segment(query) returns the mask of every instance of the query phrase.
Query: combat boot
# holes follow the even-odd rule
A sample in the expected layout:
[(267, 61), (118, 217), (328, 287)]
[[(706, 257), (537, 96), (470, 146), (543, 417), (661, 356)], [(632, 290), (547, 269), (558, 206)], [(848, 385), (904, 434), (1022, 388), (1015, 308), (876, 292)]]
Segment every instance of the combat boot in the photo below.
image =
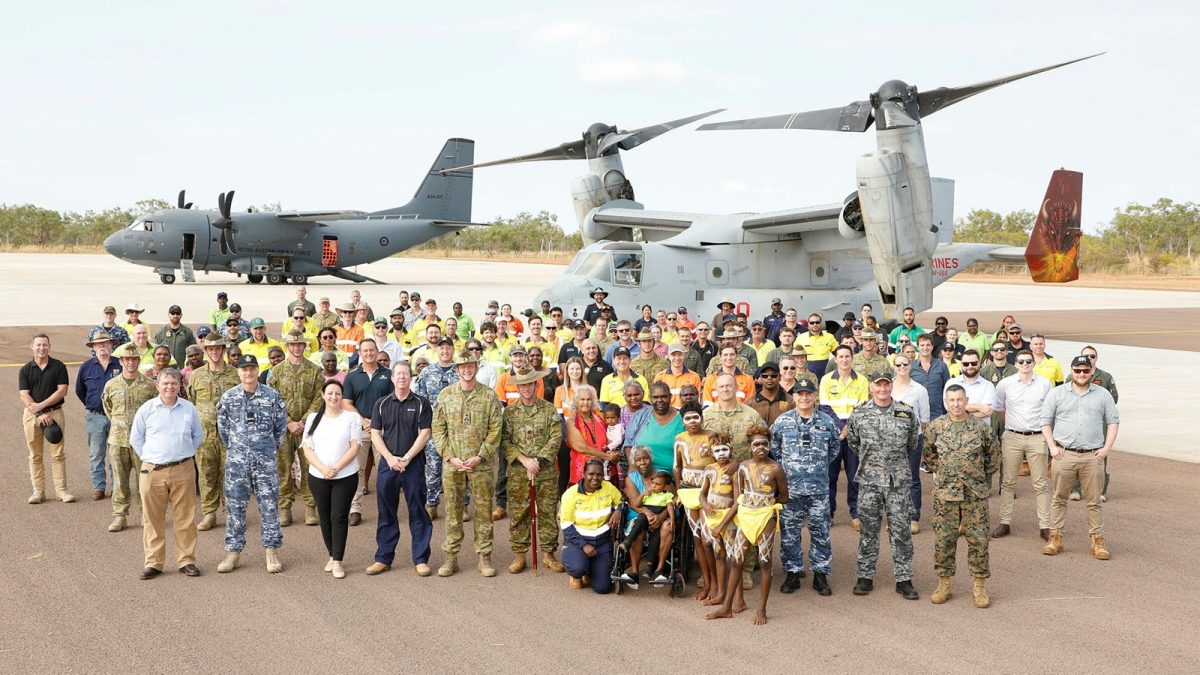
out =
[(857, 580), (852, 592), (856, 595), (868, 595), (873, 589), (873, 580), (871, 579), (859, 577)]
[(292, 525), (292, 518), (291, 507), (280, 508), (279, 513), (279, 525), (282, 527), (286, 527)]
[(553, 552), (547, 552), (543, 554), (543, 565), (548, 569), (556, 573), (561, 573), (565, 572), (565, 566), (558, 560)]
[(794, 572), (786, 572), (785, 579), (781, 585), (780, 590), (781, 593), (788, 594), (795, 592), (799, 588), (801, 579), (798, 573)]
[(267, 572), (272, 574), (282, 572), (283, 567), (277, 556), (277, 548), (265, 548), (265, 559)]
[(425, 507), (427, 513), (431, 521), (438, 519), (438, 504), (430, 505)]
[(240, 565), (240, 552), (228, 552), (222, 562), (218, 564), (217, 571), (220, 573), (226, 573), (231, 572)]
[(510, 574), (517, 574), (526, 569), (526, 559), (524, 553), (518, 553), (517, 555), (507, 569)]
[(108, 527), (108, 532), (119, 532), (126, 528), (127, 522), (127, 518), (124, 516), (116, 516), (112, 522)]
[[(942, 604), (948, 601), (953, 595), (952, 577), (947, 576), (939, 577), (939, 583), (937, 588), (930, 597), (933, 604)], [(976, 585), (976, 589), (979, 588), (977, 579)]]
[(507, 512), (505, 507), (497, 506), (491, 510), (490, 516), (492, 521), (497, 521), (503, 519), (507, 516)]
[(896, 583), (896, 592), (902, 595), (907, 600), (917, 600), (920, 596), (912, 584), (911, 580), (908, 580)]
[(832, 590), (828, 583), (826, 573), (814, 572), (812, 586), (815, 591), (821, 596), (829, 596), (832, 594)]
[(197, 526), (197, 531), (207, 531), (212, 529), (216, 524), (216, 513), (205, 513)]
[(442, 566), (440, 566), (437, 573), (439, 577), (449, 577), (459, 571), (459, 567), (457, 558), (457, 554), (447, 554), (446, 559)]
[(1056, 555), (1063, 550), (1061, 530), (1052, 529), (1050, 533), (1048, 543), (1041, 549), (1043, 554), (1048, 555)]
[(306, 506), (305, 511), (305, 526), (314, 526), (320, 523), (316, 508), (315, 506)]
[(492, 562), (490, 553), (480, 553), (477, 567), (482, 577), (494, 577), (496, 574), (496, 570)]
[(986, 608), (990, 606), (990, 599), (987, 592), (986, 585), (986, 579), (983, 577), (975, 577), (973, 591), (975, 606), (978, 608)]
[(1110, 560), (1110, 555), (1105, 545), (1104, 539), (1104, 535), (1099, 533), (1091, 535), (1091, 547), (1090, 552), (1097, 560)]

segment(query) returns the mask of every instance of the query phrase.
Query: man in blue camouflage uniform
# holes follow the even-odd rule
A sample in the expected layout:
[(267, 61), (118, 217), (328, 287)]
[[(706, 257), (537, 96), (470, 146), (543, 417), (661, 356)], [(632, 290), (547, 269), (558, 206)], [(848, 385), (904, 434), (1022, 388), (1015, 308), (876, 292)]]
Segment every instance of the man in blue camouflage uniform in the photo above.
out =
[(250, 493), (254, 492), (262, 522), (261, 533), (268, 573), (283, 571), (276, 552), (282, 545), (282, 534), (279, 521), (279, 477), (276, 461), (277, 450), (287, 430), (287, 411), (282, 397), (269, 386), (258, 382), (259, 367), (256, 356), (244, 353), (237, 362), (240, 385), (225, 392), (217, 405), (217, 429), (227, 449), (224, 490), (228, 513), (225, 538), (226, 557), (218, 567), (218, 572), (231, 572), (239, 565), (241, 552), (245, 546), (246, 514)]
[(827, 577), (831, 572), (829, 466), (840, 447), (840, 434), (834, 421), (830, 416), (815, 409), (818, 402), (818, 384), (812, 377), (800, 376), (790, 390), (795, 408), (781, 414), (771, 427), (771, 457), (781, 465), (787, 477), (789, 500), (784, 506), (781, 519), (781, 541), (782, 563), (786, 576), (780, 590), (784, 593), (792, 593), (798, 588), (804, 575), (801, 532), (806, 520), (810, 536), (809, 558), (813, 571), (813, 587), (822, 597), (832, 594)]
[[(436, 344), (438, 361), (425, 367), (416, 379), (413, 389), (415, 393), (428, 401), (432, 407), (436, 408), (438, 396), (442, 390), (451, 385), (457, 383), (459, 379), (454, 362), (454, 343), (450, 337), (442, 337)], [(426, 508), (431, 520), (436, 519), (443, 491), (442, 474), (442, 459), (435, 446), (434, 442), (430, 439), (425, 448), (425, 477), (427, 489)]]
[(847, 439), (849, 446), (859, 457), (859, 466), (854, 478), (859, 485), (858, 515), (861, 522), (858, 556), (858, 580), (852, 591), (857, 595), (866, 595), (872, 591), (879, 549), (879, 535), (883, 513), (887, 512), (889, 540), (893, 560), (896, 591), (911, 601), (920, 597), (911, 582), (913, 549), (910, 522), (912, 510), (911, 477), (908, 458), (917, 448), (920, 423), (912, 407), (891, 398), (893, 373), (887, 370), (870, 375), (870, 399), (854, 409), (847, 422)]

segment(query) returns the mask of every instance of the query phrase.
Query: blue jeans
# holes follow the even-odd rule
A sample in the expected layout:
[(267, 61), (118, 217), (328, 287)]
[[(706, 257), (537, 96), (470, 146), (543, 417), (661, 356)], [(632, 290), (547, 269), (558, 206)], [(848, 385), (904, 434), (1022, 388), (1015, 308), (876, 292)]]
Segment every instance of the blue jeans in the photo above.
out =
[(107, 477), (106, 473), (107, 441), (111, 421), (104, 414), (87, 411), (85, 415), (85, 429), (87, 434), (89, 463), (92, 484), (94, 490), (105, 491), (107, 486)]

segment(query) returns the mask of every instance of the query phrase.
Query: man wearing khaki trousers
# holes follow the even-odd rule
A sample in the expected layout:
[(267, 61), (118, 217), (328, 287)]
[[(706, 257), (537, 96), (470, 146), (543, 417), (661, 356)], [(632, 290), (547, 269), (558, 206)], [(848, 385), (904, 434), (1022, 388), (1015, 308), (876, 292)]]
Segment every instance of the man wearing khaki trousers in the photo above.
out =
[(30, 475), (33, 491), (28, 500), (28, 504), (40, 504), (45, 497), (44, 446), (49, 445), (54, 486), (57, 497), (64, 503), (74, 502), (76, 498), (67, 491), (63, 430), (65, 422), (62, 409), (64, 399), (68, 391), (69, 379), (65, 364), (49, 355), (50, 345), (49, 337), (43, 333), (37, 333), (30, 342), (33, 359), (21, 368), (18, 375), (20, 400), (23, 406), (22, 425), (29, 452)]
[(130, 443), (141, 462), (139, 472), (139, 483), (143, 513), (143, 542), (145, 554), (145, 566), (140, 576), (145, 581), (162, 573), (165, 563), (166, 541), (166, 512), (169, 503), (172, 513), (176, 559), (179, 571), (188, 576), (200, 576), (200, 571), (195, 564), (196, 529), (196, 473), (194, 456), (205, 435), (196, 406), (179, 396), (182, 377), (177, 369), (167, 367), (157, 377), (158, 396), (148, 401), (137, 410), (130, 432)]
[(1004, 537), (1010, 534), (1016, 486), (1022, 462), (1027, 460), (1030, 470), (1041, 539), (1048, 542), (1051, 528), (1047, 447), (1041, 431), (1041, 413), (1043, 402), (1054, 387), (1052, 383), (1033, 372), (1034, 356), (1027, 350), (1022, 350), (1016, 357), (1017, 374), (1004, 378), (997, 384), (994, 410), (1001, 415), (1005, 431), (1002, 437), (1002, 475), (1000, 491), (1000, 505), (999, 524), (991, 533), (992, 538)]

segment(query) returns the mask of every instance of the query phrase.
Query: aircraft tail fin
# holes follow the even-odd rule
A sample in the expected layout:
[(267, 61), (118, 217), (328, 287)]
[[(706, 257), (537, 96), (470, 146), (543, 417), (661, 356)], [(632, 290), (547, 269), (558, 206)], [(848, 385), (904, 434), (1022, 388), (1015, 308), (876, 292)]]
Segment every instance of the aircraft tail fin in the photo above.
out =
[(1078, 262), (1081, 234), (1082, 173), (1059, 168), (1053, 173), (1024, 254), (1031, 276), (1035, 282), (1050, 283), (1063, 283), (1075, 280), (1079, 277)]
[(469, 222), (471, 218), (472, 190), (473, 173), (471, 169), (442, 173), (445, 169), (473, 164), (474, 140), (452, 138), (447, 140), (411, 201), (401, 206), (377, 212), (374, 215), (414, 215), (422, 219)]

